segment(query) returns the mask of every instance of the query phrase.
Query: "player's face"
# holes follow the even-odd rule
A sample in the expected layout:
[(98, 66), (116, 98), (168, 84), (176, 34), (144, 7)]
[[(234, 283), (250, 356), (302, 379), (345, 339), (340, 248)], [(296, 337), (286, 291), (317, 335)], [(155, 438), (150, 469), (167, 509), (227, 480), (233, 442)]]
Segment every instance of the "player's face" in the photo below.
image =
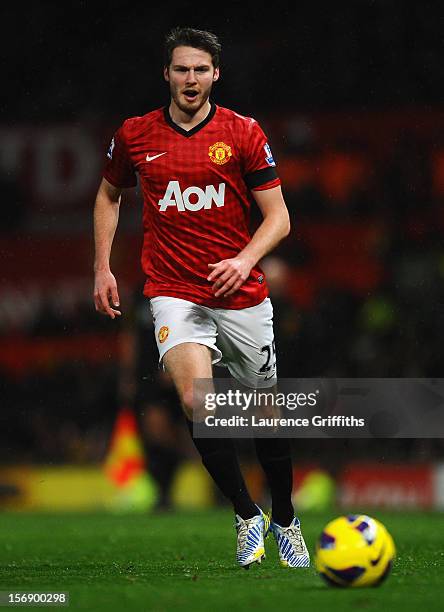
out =
[(170, 66), (164, 70), (164, 77), (169, 82), (170, 86), (171, 97), (180, 110), (187, 114), (192, 115), (199, 111), (208, 99), (214, 82), (219, 79), (219, 69), (213, 66), (211, 55), (207, 51), (185, 46), (179, 46), (174, 49), (172, 55), (172, 60)]

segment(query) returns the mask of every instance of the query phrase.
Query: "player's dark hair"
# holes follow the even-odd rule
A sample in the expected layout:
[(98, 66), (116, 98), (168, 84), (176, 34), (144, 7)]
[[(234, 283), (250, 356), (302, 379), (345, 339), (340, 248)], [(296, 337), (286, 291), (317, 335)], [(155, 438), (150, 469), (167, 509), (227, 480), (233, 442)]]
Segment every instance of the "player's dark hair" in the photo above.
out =
[(216, 35), (211, 32), (185, 27), (176, 27), (169, 32), (165, 39), (165, 66), (169, 67), (171, 63), (173, 51), (177, 46), (187, 46), (206, 51), (211, 55), (213, 65), (216, 69), (219, 65), (220, 59), (221, 45)]

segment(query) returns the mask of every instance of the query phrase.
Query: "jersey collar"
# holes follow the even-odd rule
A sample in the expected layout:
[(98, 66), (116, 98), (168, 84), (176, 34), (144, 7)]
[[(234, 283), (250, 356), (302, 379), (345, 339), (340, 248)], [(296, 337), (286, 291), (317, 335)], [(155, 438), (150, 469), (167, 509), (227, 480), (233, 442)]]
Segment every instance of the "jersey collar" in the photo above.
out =
[(190, 137), (205, 127), (209, 123), (216, 113), (217, 107), (215, 103), (211, 102), (211, 107), (209, 112), (205, 119), (198, 124), (193, 128), (187, 131), (175, 123), (172, 119), (169, 112), (169, 107), (167, 106), (164, 107), (164, 117), (167, 124), (180, 134), (186, 137)]

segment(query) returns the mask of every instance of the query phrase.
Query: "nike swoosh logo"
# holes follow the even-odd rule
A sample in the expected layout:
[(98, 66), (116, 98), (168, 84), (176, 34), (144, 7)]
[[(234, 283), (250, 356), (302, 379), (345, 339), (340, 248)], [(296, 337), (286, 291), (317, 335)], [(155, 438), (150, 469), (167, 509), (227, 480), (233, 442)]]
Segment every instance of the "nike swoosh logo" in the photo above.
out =
[(146, 157), (146, 161), (148, 162), (152, 161), (157, 158), (167, 153), (168, 152), (164, 152), (150, 157), (148, 154)]
[(382, 558), (385, 551), (385, 547), (383, 547), (380, 552), (380, 554), (377, 559), (373, 560), (370, 560), (372, 566), (376, 566), (380, 561)]

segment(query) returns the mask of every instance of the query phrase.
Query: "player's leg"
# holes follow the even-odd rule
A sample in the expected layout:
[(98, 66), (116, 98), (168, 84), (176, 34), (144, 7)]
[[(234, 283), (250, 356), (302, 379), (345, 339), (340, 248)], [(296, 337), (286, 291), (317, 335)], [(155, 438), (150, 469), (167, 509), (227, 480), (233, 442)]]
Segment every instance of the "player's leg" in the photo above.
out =
[(290, 439), (277, 437), (275, 438), (254, 438), (255, 449), (258, 459), (265, 474), (271, 497), (272, 503), (272, 520), (282, 526), (289, 526), (294, 517), (294, 512), (292, 500), (293, 477)]
[(206, 345), (190, 342), (184, 342), (173, 347), (166, 352), (163, 356), (163, 363), (174, 384), (187, 420), (191, 422), (201, 420), (203, 414), (201, 411), (203, 406), (204, 398), (198, 396), (199, 390), (199, 386), (194, 384), (196, 379), (201, 379), (208, 380), (212, 379), (212, 358), (211, 349)]
[(254, 440), (258, 458), (265, 473), (272, 500), (272, 515), (271, 530), (278, 546), (281, 565), (292, 568), (303, 567), (309, 567), (310, 563), (309, 553), (302, 535), (299, 519), (295, 515), (292, 503), (292, 488), (293, 480), (290, 439), (286, 438), (258, 438)]
[(166, 369), (172, 378), (183, 406), (191, 436), (200, 455), (203, 464), (225, 497), (231, 501), (236, 515), (236, 526), (238, 534), (237, 560), (240, 565), (247, 568), (254, 562), (260, 563), (265, 553), (263, 542), (264, 534), (268, 531), (269, 520), (252, 501), (247, 489), (240, 469), (233, 439), (205, 438), (195, 437), (193, 431), (193, 420), (200, 420), (203, 407), (201, 403), (203, 398), (196, 397), (193, 379), (211, 379), (211, 353), (207, 346), (191, 343), (185, 343), (176, 346), (168, 351), (163, 358)]
[(185, 343), (176, 346), (168, 351), (163, 358), (164, 364), (174, 383), (186, 417), (189, 430), (204, 465), (223, 494), (232, 502), (235, 512), (244, 519), (249, 519), (258, 513), (257, 508), (249, 494), (240, 470), (234, 444), (232, 439), (206, 438), (194, 437), (193, 432), (193, 413), (197, 412), (200, 416), (201, 407), (194, 395), (193, 383), (194, 379), (212, 379), (211, 356), (210, 349), (206, 346), (193, 343)]
[[(218, 330), (218, 345), (221, 349), (232, 376), (245, 386), (253, 389), (266, 388), (274, 389), (276, 384), (276, 369), (273, 327), (273, 312), (270, 300), (268, 299), (256, 306), (236, 311), (226, 310), (220, 312)], [(258, 438), (254, 440), (258, 459), (265, 473), (272, 500), (272, 529), (278, 544), (281, 562), (291, 567), (306, 567), (309, 563), (309, 556), (300, 529), (299, 520), (295, 517), (292, 502), (292, 491), (293, 477), (290, 439), (277, 437), (270, 438)]]

